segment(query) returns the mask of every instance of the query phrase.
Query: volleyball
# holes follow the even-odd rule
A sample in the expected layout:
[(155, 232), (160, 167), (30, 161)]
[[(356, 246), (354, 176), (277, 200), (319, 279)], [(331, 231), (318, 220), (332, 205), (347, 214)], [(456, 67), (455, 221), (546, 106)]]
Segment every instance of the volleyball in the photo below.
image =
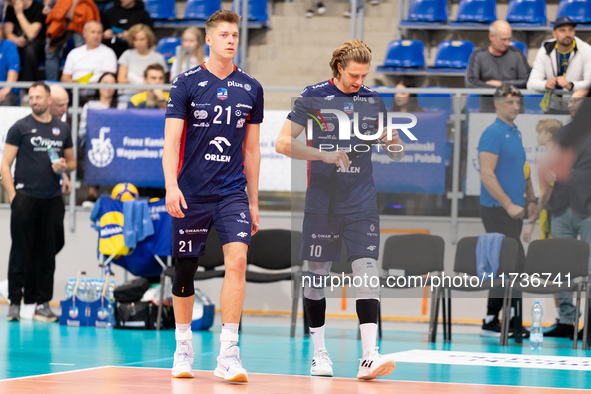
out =
[(122, 183), (118, 183), (112, 190), (112, 195), (111, 193), (112, 198), (118, 200), (122, 201), (126, 201), (130, 200), (137, 199), (139, 195), (137, 188), (133, 184), (126, 182)]

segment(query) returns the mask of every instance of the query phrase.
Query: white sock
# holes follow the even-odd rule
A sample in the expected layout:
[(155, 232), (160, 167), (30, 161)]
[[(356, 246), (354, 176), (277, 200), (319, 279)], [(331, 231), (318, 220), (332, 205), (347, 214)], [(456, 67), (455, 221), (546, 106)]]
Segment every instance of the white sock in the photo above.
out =
[(325, 345), (325, 327), (324, 325), (319, 327), (313, 328), (310, 327), (310, 334), (312, 338), (314, 346), (314, 350), (315, 354), (320, 348), (326, 348)]
[(376, 346), (377, 334), (378, 325), (375, 323), (365, 323), (360, 325), (360, 329), (362, 344), (363, 353), (363, 357), (365, 357), (375, 350)]
[[(226, 349), (234, 345), (237, 345), (238, 337), (239, 323), (222, 323), (222, 327), (220, 339), (220, 354)], [(221, 339), (223, 338), (233, 338), (234, 340)]]
[(492, 322), (495, 317), (494, 315), (487, 315), (485, 318), (485, 324), (487, 324), (491, 322)]

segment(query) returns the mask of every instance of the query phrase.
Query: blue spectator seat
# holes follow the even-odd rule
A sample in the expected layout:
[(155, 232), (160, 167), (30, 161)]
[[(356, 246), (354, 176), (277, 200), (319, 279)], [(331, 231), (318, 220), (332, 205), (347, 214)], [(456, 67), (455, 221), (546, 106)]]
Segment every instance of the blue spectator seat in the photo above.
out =
[(221, 9), (221, 0), (187, 0), (184, 16), (184, 19), (189, 19), (206, 20), (215, 12)]
[(561, 0), (558, 7), (556, 18), (557, 19), (560, 17), (565, 16), (570, 17), (574, 21), (578, 23), (585, 24), (591, 23), (591, 1), (587, 0)]
[(455, 23), (459, 23), (463, 24), (470, 23), (476, 23), (480, 24), (485, 23), (490, 23), (496, 20), (496, 0), (460, 0), (457, 17)]
[(166, 62), (168, 63), (171, 58), (175, 56), (176, 52), (176, 47), (181, 45), (181, 37), (162, 37), (158, 42), (156, 51), (164, 56)]
[(447, 0), (412, 0), (410, 6), (407, 20), (402, 20), (400, 25), (410, 25), (410, 26), (430, 24), (441, 24), (448, 21), (448, 11)]
[(439, 43), (437, 50), (433, 67), (428, 70), (434, 72), (451, 71), (464, 72), (468, 65), (470, 56), (475, 48), (474, 44), (469, 41), (454, 40), (450, 41), (443, 41)]
[(144, 0), (144, 6), (146, 10), (150, 15), (153, 20), (174, 20), (176, 17), (175, 0)]
[[(261, 27), (266, 26), (269, 18), (268, 17), (267, 0), (248, 0), (248, 15), (249, 27)], [(237, 11), (234, 6), (235, 2), (233, 4), (232, 11), (236, 12), (242, 15), (242, 0), (239, 3), (239, 8)]]
[[(419, 106), (423, 108), (427, 112), (444, 112), (449, 115), (453, 113), (453, 94), (443, 94), (439, 93), (435, 94), (429, 93), (418, 93), (417, 96), (417, 101)], [(438, 87), (434, 86), (429, 88), (442, 89), (442, 87)]]
[(546, 4), (545, 0), (511, 0), (508, 5), (506, 20), (514, 26), (524, 26), (547, 25)]
[(544, 96), (542, 95), (524, 95), (523, 100), (524, 109), (524, 113), (529, 114), (542, 114), (544, 113), (540, 106), (540, 102), (541, 102)]
[(527, 59), (527, 48), (525, 43), (524, 42), (516, 41), (512, 41), (511, 40), (510, 45), (515, 47), (521, 50), (524, 54)]
[(386, 55), (383, 66), (378, 66), (377, 71), (388, 71), (407, 70), (410, 68), (414, 68), (421, 69), (425, 67), (424, 45), (422, 41), (414, 40), (393, 40), (388, 45)]
[(467, 94), (466, 96), (465, 109), (467, 112), (472, 113), (476, 113), (480, 112), (480, 96), (476, 94)]

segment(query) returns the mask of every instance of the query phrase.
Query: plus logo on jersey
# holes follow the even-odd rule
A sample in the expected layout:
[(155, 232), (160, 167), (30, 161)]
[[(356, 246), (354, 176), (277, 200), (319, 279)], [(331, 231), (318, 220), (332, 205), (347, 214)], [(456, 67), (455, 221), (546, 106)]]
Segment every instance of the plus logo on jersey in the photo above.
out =
[(221, 100), (226, 100), (228, 97), (228, 90), (225, 88), (218, 88), (217, 91), (217, 98)]

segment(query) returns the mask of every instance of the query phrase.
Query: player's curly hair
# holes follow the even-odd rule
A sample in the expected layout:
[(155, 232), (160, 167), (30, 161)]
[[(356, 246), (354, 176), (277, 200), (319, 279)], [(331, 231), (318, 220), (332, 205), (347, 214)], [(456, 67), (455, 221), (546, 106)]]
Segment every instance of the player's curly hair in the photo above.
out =
[(333, 77), (336, 78), (339, 76), (338, 65), (340, 64), (342, 69), (345, 69), (348, 62), (350, 61), (354, 61), (361, 64), (369, 64), (371, 61), (371, 50), (362, 40), (357, 39), (345, 42), (344, 44), (333, 52), (332, 58), (329, 64), (333, 72)]
[(241, 19), (240, 15), (229, 10), (218, 10), (208, 18), (205, 24), (206, 35), (209, 35), (210, 29), (215, 28), (218, 23), (225, 22), (238, 25)]

